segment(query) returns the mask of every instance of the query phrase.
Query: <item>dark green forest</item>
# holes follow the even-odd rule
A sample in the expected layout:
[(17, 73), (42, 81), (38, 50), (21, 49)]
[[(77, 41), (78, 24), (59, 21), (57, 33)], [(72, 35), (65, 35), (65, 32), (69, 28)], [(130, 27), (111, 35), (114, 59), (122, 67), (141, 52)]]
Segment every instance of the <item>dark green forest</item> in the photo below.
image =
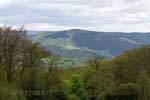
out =
[(149, 100), (150, 98), (150, 46), (146, 45), (139, 48), (124, 52), (123, 54), (113, 59), (106, 59), (102, 57), (94, 57), (90, 60), (83, 66), (72, 66), (65, 68), (58, 66), (58, 62), (61, 60), (61, 56), (56, 55), (51, 52), (41, 45), (40, 43), (34, 42), (27, 37), (27, 31), (23, 28), (18, 29), (14, 29), (11, 27), (7, 27), (5, 26), (0, 28), (0, 100)]

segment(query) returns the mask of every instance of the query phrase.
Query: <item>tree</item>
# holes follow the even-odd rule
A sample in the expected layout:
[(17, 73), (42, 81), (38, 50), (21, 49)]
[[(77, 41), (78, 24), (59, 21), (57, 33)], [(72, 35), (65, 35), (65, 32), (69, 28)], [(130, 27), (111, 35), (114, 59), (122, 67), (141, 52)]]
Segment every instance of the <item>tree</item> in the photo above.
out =
[(131, 83), (124, 83), (126, 84), (122, 83), (124, 84), (119, 84), (119, 85), (115, 87), (114, 91), (110, 94), (107, 94), (107, 100), (115, 100), (113, 99), (118, 100), (133, 100), (137, 99), (136, 87), (135, 84)]
[(150, 74), (150, 46), (143, 46), (143, 47), (131, 50), (132, 51), (128, 51), (112, 60), (112, 64), (114, 67), (114, 73), (115, 79), (117, 82), (117, 84), (123, 83), (134, 82), (132, 83), (136, 82), (137, 79), (139, 74), (141, 73), (141, 70), (145, 70), (149, 76)]
[(8, 83), (8, 82), (3, 81), (1, 82), (0, 83), (0, 100), (27, 100), (23, 93), (21, 92), (22, 90), (20, 88), (13, 84)]
[(15, 67), (18, 60), (18, 55), (17, 55), (20, 50), (20, 48), (19, 47), (22, 41), (25, 37), (26, 36), (26, 32), (23, 28), (17, 29), (13, 29), (10, 27), (1, 27), (0, 30), (1, 42), (0, 40), (1, 49), (0, 47), (1, 52), (0, 56), (2, 57), (1, 60), (2, 62), (2, 59), (5, 66), (6, 66), (7, 80), (10, 82), (12, 82), (13, 78), (14, 72)]
[(107, 93), (111, 93), (114, 87), (113, 77), (112, 79), (113, 73), (109, 70), (111, 70), (110, 66), (106, 65), (108, 66), (104, 65), (106, 64), (104, 60), (102, 59), (94, 59), (92, 60), (91, 60), (83, 76), (84, 78), (85, 88), (88, 94), (88, 96), (90, 99), (97, 100), (103, 100), (107, 94)]
[(149, 99), (150, 99), (150, 80), (147, 73), (145, 72), (147, 71), (142, 71), (138, 78), (137, 83), (137, 90), (139, 99), (146, 99), (144, 100)]
[(73, 75), (71, 79), (71, 80), (68, 81), (69, 92), (69, 96), (68, 99), (71, 100), (77, 99), (80, 100), (88, 100), (87, 97), (86, 91), (85, 88), (82, 77), (79, 75)]

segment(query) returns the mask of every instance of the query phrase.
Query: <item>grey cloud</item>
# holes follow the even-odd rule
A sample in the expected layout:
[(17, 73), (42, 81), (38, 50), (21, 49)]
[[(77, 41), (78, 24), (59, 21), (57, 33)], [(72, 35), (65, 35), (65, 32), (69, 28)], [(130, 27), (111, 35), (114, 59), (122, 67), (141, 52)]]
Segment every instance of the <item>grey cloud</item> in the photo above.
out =
[[(150, 1), (148, 0), (25, 0), (20, 2), (20, 0), (14, 0), (11, 4), (3, 6), (3, 8), (0, 8), (0, 22), (2, 23), (9, 24), (13, 24), (32, 25), (36, 25), (37, 22), (39, 28), (39, 23), (43, 24), (44, 23), (48, 26), (61, 26), (70, 28), (74, 27), (94, 29), (97, 30), (97, 29), (101, 30), (116, 31), (123, 31), (119, 29), (123, 28), (127, 31), (134, 31), (135, 24), (141, 27), (141, 28), (142, 29), (138, 28), (139, 32), (141, 30), (149, 31), (150, 28), (146, 30), (144, 27), (145, 25), (147, 28), (147, 25), (150, 21), (149, 15), (150, 17)], [(120, 28), (116, 29), (118, 28), (116, 27), (122, 27)]]

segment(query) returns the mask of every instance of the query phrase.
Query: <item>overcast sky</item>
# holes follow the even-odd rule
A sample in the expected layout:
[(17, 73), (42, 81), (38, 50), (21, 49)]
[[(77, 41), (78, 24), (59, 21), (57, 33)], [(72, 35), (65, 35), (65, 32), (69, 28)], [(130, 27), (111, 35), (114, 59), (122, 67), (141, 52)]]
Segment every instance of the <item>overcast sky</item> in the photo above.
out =
[(76, 28), (99, 31), (118, 31), (129, 32), (133, 31), (144, 32), (150, 32), (150, 0), (0, 0), (0, 25), (5, 25), (3, 24), (18, 26), (23, 25), (29, 30), (63, 30), (75, 28)]

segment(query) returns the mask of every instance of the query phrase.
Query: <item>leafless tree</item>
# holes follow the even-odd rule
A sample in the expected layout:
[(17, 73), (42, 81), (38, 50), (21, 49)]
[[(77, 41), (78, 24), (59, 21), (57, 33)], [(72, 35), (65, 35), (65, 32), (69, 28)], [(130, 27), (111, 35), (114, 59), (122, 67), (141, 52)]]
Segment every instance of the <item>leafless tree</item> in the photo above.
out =
[(18, 60), (19, 59), (17, 59), (19, 55), (18, 54), (20, 50), (20, 47), (19, 47), (22, 41), (26, 36), (26, 30), (25, 32), (24, 28), (14, 29), (11, 27), (4, 26), (6, 27), (1, 27), (0, 30), (0, 46), (1, 44), (0, 51), (1, 49), (0, 53), (1, 51), (0, 57), (1, 55), (1, 61), (3, 60), (6, 70), (7, 76), (7, 80), (10, 82), (12, 82), (13, 78), (14, 71), (16, 64)]

